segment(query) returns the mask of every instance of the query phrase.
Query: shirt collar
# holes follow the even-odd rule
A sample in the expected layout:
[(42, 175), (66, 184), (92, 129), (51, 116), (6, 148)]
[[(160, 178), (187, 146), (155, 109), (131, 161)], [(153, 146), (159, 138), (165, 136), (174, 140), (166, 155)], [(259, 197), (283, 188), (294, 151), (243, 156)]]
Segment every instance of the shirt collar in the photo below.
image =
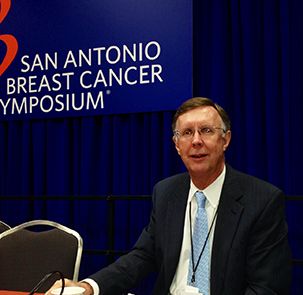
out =
[[(201, 191), (205, 194), (206, 198), (214, 209), (218, 206), (224, 181), (226, 173), (226, 169), (225, 164), (223, 170), (216, 180), (203, 190)], [(196, 191), (199, 190), (194, 184), (191, 179), (189, 195), (189, 199), (188, 202), (191, 202), (193, 198)]]

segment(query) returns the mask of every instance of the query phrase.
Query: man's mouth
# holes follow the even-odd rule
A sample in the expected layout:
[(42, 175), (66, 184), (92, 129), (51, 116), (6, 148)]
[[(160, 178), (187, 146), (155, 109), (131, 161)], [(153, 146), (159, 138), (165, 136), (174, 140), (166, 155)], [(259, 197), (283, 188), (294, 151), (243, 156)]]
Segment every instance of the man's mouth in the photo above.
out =
[(194, 158), (201, 158), (207, 156), (204, 154), (195, 154), (190, 157)]

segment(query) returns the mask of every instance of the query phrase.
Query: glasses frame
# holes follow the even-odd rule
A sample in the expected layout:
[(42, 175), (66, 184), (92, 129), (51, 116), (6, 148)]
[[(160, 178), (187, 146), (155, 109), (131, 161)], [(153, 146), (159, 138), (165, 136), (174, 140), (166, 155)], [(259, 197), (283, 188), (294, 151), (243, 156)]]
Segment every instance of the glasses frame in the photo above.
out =
[[(197, 129), (185, 128), (184, 131), (187, 130), (188, 130), (192, 131), (192, 135), (187, 137), (185, 135), (185, 138), (191, 139), (194, 137), (196, 130), (198, 133), (200, 137), (201, 135), (202, 139), (204, 135), (205, 134), (207, 133), (202, 133), (202, 130), (209, 128), (212, 128), (216, 130), (222, 130), (223, 134), (221, 135), (224, 137), (227, 130), (223, 129), (224, 128), (208, 125), (206, 125), (201, 128)], [(181, 138), (184, 137), (180, 135), (180, 130), (176, 129), (173, 133), (174, 133), (174, 137), (175, 135), (177, 138)]]

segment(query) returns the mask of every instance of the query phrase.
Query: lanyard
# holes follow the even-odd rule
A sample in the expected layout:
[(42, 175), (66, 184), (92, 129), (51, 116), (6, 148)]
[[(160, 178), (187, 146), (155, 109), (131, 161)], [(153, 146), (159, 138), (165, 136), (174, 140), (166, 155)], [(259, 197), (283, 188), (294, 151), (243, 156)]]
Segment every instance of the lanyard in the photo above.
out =
[(201, 258), (205, 248), (207, 242), (209, 238), (209, 236), (214, 224), (214, 220), (215, 220), (218, 213), (218, 205), (214, 216), (209, 230), (205, 241), (198, 259), (196, 266), (194, 264), (194, 254), (193, 245), (193, 241), (192, 234), (193, 236), (192, 229), (191, 210), (191, 201), (189, 204), (190, 215), (189, 213), (190, 223), (190, 227), (191, 245), (192, 263), (193, 274), (192, 275), (191, 282), (194, 283), (195, 283), (195, 273), (199, 264)]

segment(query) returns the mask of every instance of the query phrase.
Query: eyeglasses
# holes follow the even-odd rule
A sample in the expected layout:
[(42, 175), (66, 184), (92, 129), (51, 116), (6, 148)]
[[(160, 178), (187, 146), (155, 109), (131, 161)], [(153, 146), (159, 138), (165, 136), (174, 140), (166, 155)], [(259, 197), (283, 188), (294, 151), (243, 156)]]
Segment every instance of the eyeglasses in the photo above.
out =
[(224, 136), (226, 132), (227, 131), (222, 128), (213, 126), (205, 126), (199, 129), (192, 129), (186, 128), (182, 130), (176, 130), (175, 129), (174, 134), (176, 137), (188, 140), (192, 139), (195, 133), (196, 130), (198, 133), (201, 137), (203, 139), (211, 138), (215, 133), (216, 130), (218, 129), (222, 130)]

